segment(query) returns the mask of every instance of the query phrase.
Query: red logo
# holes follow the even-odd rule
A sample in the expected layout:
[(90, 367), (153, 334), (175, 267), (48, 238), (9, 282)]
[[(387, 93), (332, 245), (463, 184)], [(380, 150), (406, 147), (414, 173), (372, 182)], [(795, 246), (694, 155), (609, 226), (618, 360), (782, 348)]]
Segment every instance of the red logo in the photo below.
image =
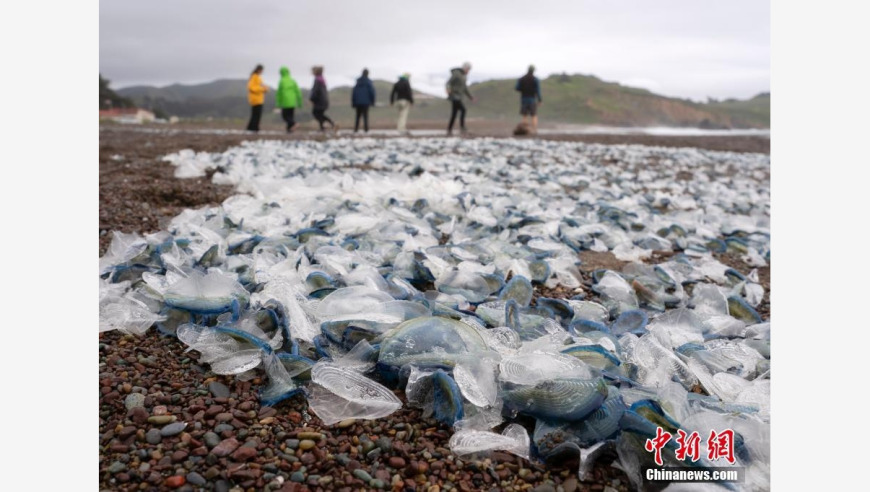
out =
[(678, 430), (678, 434), (676, 441), (679, 446), (675, 453), (677, 460), (685, 461), (687, 457), (690, 457), (693, 462), (698, 461), (700, 457), (700, 436), (697, 432), (693, 432), (689, 435), (684, 430)]
[(665, 431), (661, 427), (657, 427), (657, 434), (655, 439), (647, 439), (645, 445), (645, 449), (651, 452), (655, 451), (655, 461), (657, 465), (662, 466), (663, 462), (661, 456), (661, 450), (671, 438), (673, 435)]
[[(718, 433), (712, 430), (706, 443), (707, 447), (707, 457), (710, 461), (725, 459), (731, 464), (735, 464), (734, 451), (734, 432), (731, 428)], [(678, 446), (675, 452), (676, 460), (685, 461), (689, 458), (693, 462), (699, 461), (701, 454), (701, 438), (698, 432), (693, 432), (689, 434), (682, 430), (677, 430), (676, 442)], [(655, 464), (663, 466), (661, 451), (674, 435), (657, 426), (656, 438), (646, 440), (645, 447), (647, 451), (655, 453)]]
[(708, 455), (708, 460), (715, 460), (725, 458), (728, 462), (733, 464), (735, 460), (733, 452), (734, 433), (732, 429), (727, 429), (718, 434), (712, 430), (707, 441)]

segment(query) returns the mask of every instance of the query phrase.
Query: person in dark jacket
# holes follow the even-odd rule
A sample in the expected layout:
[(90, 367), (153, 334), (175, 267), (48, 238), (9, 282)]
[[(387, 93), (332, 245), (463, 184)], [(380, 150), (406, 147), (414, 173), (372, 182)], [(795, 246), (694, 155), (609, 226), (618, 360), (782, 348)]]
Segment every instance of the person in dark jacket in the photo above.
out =
[(523, 117), (523, 124), (528, 126), (528, 118), (531, 117), (531, 131), (537, 134), (537, 106), (542, 103), (539, 79), (534, 76), (535, 65), (530, 65), (526, 75), (518, 79), (515, 88), (521, 95), (521, 104), (520, 113)]
[(471, 68), (471, 63), (465, 62), (461, 68), (453, 68), (451, 71), (451, 76), (447, 83), (446, 88), (448, 98), (452, 104), (452, 110), (447, 132), (448, 136), (452, 134), (452, 130), (457, 114), (460, 114), (460, 127), (461, 133), (466, 134), (465, 120), (466, 108), (464, 102), (467, 99), (473, 102), (475, 100), (467, 88), (467, 84), (466, 77)]
[(369, 107), (375, 105), (376, 94), (374, 86), (372, 82), (368, 77), (369, 71), (364, 69), (361, 77), (357, 79), (356, 84), (352, 91), (351, 103), (356, 111), (356, 117), (355, 121), (354, 132), (358, 132), (359, 128), (360, 118), (364, 118), (364, 129), (367, 133), (369, 129), (368, 118), (368, 113)]
[(410, 107), (414, 103), (412, 89), (409, 82), (410, 74), (404, 73), (394, 85), (390, 97), (390, 104), (393, 105), (394, 103), (398, 105), (399, 113), (397, 128), (399, 132), (404, 134), (408, 133), (406, 127), (407, 119)]
[(328, 92), (323, 74), (323, 66), (314, 66), (311, 71), (315, 77), (314, 84), (310, 93), (309, 98), (313, 106), (312, 114), (319, 124), (321, 132), (325, 130), (324, 126), (324, 122), (328, 122), (334, 132), (338, 132), (338, 126), (325, 113), (329, 106)]

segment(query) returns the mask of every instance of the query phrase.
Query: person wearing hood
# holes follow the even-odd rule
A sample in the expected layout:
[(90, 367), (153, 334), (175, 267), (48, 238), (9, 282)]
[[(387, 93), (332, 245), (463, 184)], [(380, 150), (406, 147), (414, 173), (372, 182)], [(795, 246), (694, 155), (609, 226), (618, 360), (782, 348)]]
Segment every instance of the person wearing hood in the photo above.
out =
[(328, 122), (334, 132), (338, 132), (338, 126), (325, 113), (329, 106), (328, 92), (323, 74), (323, 66), (314, 66), (311, 71), (315, 78), (314, 84), (310, 93), (309, 98), (313, 106), (312, 115), (318, 121), (321, 131), (324, 131), (324, 122)]
[(297, 83), (290, 75), (289, 67), (283, 66), (280, 69), (280, 79), (276, 93), (276, 106), (281, 109), (282, 118), (285, 122), (287, 132), (290, 133), (298, 127), (298, 123), (295, 122), (294, 116), (295, 108), (300, 107), (302, 103), (302, 96), (301, 91)]
[(407, 133), (406, 124), (411, 105), (413, 105), (413, 95), (409, 80), (411, 74), (404, 73), (394, 85), (390, 97), (390, 104), (393, 106), (394, 102), (398, 105), (399, 113), (397, 129), (400, 133)]
[(264, 101), (264, 94), (269, 90), (263, 83), (261, 77), (263, 70), (263, 66), (259, 63), (252, 72), (247, 85), (248, 95), (248, 101), (251, 107), (251, 115), (247, 127), (247, 131), (258, 132)]
[(357, 79), (356, 83), (352, 91), (351, 103), (356, 112), (354, 131), (356, 133), (359, 129), (360, 118), (362, 117), (364, 121), (364, 131), (368, 132), (369, 128), (368, 117), (368, 113), (369, 107), (374, 106), (376, 97), (375, 89), (373, 83), (368, 77), (369, 71), (364, 69), (361, 77)]
[(458, 112), (460, 116), (460, 127), (461, 133), (466, 134), (467, 130), (465, 126), (465, 117), (466, 113), (465, 100), (475, 101), (475, 99), (468, 90), (467, 83), (467, 75), (471, 67), (471, 63), (465, 62), (461, 67), (451, 69), (451, 76), (447, 83), (446, 88), (448, 98), (452, 104), (452, 110), (447, 132), (448, 136), (452, 134), (452, 130)]

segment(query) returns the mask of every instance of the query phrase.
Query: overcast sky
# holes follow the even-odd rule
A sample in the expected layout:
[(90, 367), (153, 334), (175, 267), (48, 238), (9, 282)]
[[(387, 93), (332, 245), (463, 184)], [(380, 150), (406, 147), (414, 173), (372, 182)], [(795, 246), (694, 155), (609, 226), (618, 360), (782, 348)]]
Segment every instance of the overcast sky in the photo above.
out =
[(303, 88), (311, 85), (310, 66), (322, 63), (328, 86), (349, 85), (366, 66), (374, 78), (392, 80), (404, 71), (411, 72), (413, 88), (440, 95), (451, 68), (471, 61), (470, 81), (521, 76), (530, 62), (536, 64), (539, 77), (562, 72), (588, 74), (670, 96), (703, 100), (707, 98), (746, 98), (770, 89), (770, 9), (768, 0), (732, 0), (717, 2), (690, 0), (660, 0), (482, 1), (450, 0), (401, 2), (308, 0), (251, 2), (210, 0), (132, 2), (128, 0), (100, 0), (100, 71), (116, 88), (142, 84), (162, 86), (174, 83), (199, 83), (221, 78), (246, 78), (257, 63), (265, 65), (264, 82), (275, 87), (280, 66), (286, 64)]

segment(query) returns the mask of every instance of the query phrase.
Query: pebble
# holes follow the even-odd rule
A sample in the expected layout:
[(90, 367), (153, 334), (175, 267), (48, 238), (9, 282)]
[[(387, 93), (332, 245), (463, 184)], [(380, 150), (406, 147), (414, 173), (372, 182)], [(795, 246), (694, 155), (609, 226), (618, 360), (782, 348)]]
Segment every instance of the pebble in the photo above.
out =
[(125, 407), (129, 410), (136, 408), (144, 407), (145, 396), (139, 393), (130, 393), (125, 399)]
[(227, 431), (232, 431), (235, 429), (232, 425), (228, 424), (220, 424), (216, 426), (215, 425), (214, 432), (221, 434), (220, 433)]
[(186, 475), (186, 480), (189, 484), (200, 486), (204, 485), (208, 482), (203, 476), (196, 472), (191, 472)]
[(376, 440), (376, 446), (384, 452), (390, 452), (392, 449), (392, 440), (387, 437), (381, 437)]
[(129, 413), (131, 420), (136, 424), (141, 425), (148, 421), (147, 420), (149, 416), (147, 410), (143, 407), (139, 406), (131, 409)]
[(323, 476), (318, 479), (318, 484), (322, 486), (327, 486), (332, 483), (334, 479), (333, 478), (332, 476), (326, 475), (327, 476)]
[(148, 443), (154, 445), (159, 444), (162, 440), (162, 435), (159, 429), (150, 429), (146, 434), (145, 438)]
[(218, 445), (221, 440), (219, 435), (214, 432), (209, 431), (204, 434), (203, 438), (207, 447), (211, 449)]
[(353, 471), (353, 475), (357, 478), (367, 483), (368, 483), (373, 480), (372, 479), (371, 475), (369, 473), (362, 469), (358, 468)]
[(214, 418), (218, 414), (224, 412), (224, 407), (220, 405), (212, 405), (206, 409), (204, 415), (208, 418)]
[(395, 468), (404, 468), (406, 464), (405, 460), (403, 458), (399, 457), (391, 457), (388, 461), (389, 466)]
[(277, 414), (277, 410), (273, 407), (261, 407), (261, 408), (257, 414), (258, 418), (265, 418), (276, 415)]
[(137, 432), (137, 428), (134, 426), (124, 426), (118, 433), (118, 437), (122, 439), (123, 440)]
[(228, 387), (222, 383), (214, 381), (208, 384), (208, 388), (209, 392), (216, 398), (229, 398), (230, 394), (230, 391)]
[(303, 472), (299, 471), (293, 473), (290, 477), (290, 481), (293, 482), (301, 483), (305, 481), (305, 476)]
[(229, 438), (222, 441), (216, 446), (212, 450), (212, 454), (213, 454), (219, 457), (223, 457), (227, 456), (240, 447), (240, 443), (234, 438)]
[(118, 461), (114, 461), (109, 467), (107, 471), (112, 474), (115, 474), (120, 472), (127, 469), (125, 468), (127, 468), (125, 464)]
[(152, 357), (144, 357), (140, 356), (137, 360), (138, 360), (138, 362), (144, 366), (149, 367), (154, 367), (158, 364), (157, 363)]
[(177, 417), (172, 415), (154, 415), (147, 419), (148, 422), (157, 425), (163, 425), (168, 424), (177, 420)]
[(562, 486), (565, 492), (575, 492), (578, 487), (578, 480), (573, 477), (566, 479)]
[(312, 448), (316, 446), (316, 444), (313, 440), (306, 439), (299, 442), (299, 448), (303, 450), (307, 450)]
[(554, 486), (550, 484), (542, 484), (531, 490), (534, 492), (556, 492), (556, 490)]
[(416, 462), (412, 462), (412, 467), (415, 472), (419, 474), (424, 474), (428, 472), (429, 468), (429, 464), (425, 461), (420, 461)]
[(378, 458), (382, 452), (383, 451), (379, 448), (375, 448), (366, 454), (366, 458), (371, 461), (372, 461)]
[(185, 477), (183, 476), (176, 475), (167, 478), (164, 483), (164, 485), (170, 488), (177, 488), (182, 486), (185, 482)]
[(300, 439), (316, 440), (315, 441), (319, 440), (323, 438), (323, 434), (318, 432), (300, 432), (296, 435)]
[(385, 482), (382, 480), (378, 479), (374, 479), (370, 481), (370, 486), (377, 489), (384, 489), (385, 487)]
[(231, 458), (234, 461), (238, 462), (242, 462), (250, 460), (257, 456), (258, 453), (256, 449), (251, 447), (246, 446), (242, 446), (232, 453)]
[(296, 449), (298, 448), (300, 444), (300, 440), (296, 439), (289, 439), (285, 441), (285, 443), (288, 447), (292, 449)]
[(176, 422), (165, 426), (160, 430), (160, 434), (165, 437), (173, 436), (178, 434), (182, 432), (186, 428), (188, 424), (185, 422)]
[(356, 423), (356, 419), (347, 419), (340, 421), (337, 425), (337, 427), (342, 429), (345, 428), (349, 427), (355, 424)]

